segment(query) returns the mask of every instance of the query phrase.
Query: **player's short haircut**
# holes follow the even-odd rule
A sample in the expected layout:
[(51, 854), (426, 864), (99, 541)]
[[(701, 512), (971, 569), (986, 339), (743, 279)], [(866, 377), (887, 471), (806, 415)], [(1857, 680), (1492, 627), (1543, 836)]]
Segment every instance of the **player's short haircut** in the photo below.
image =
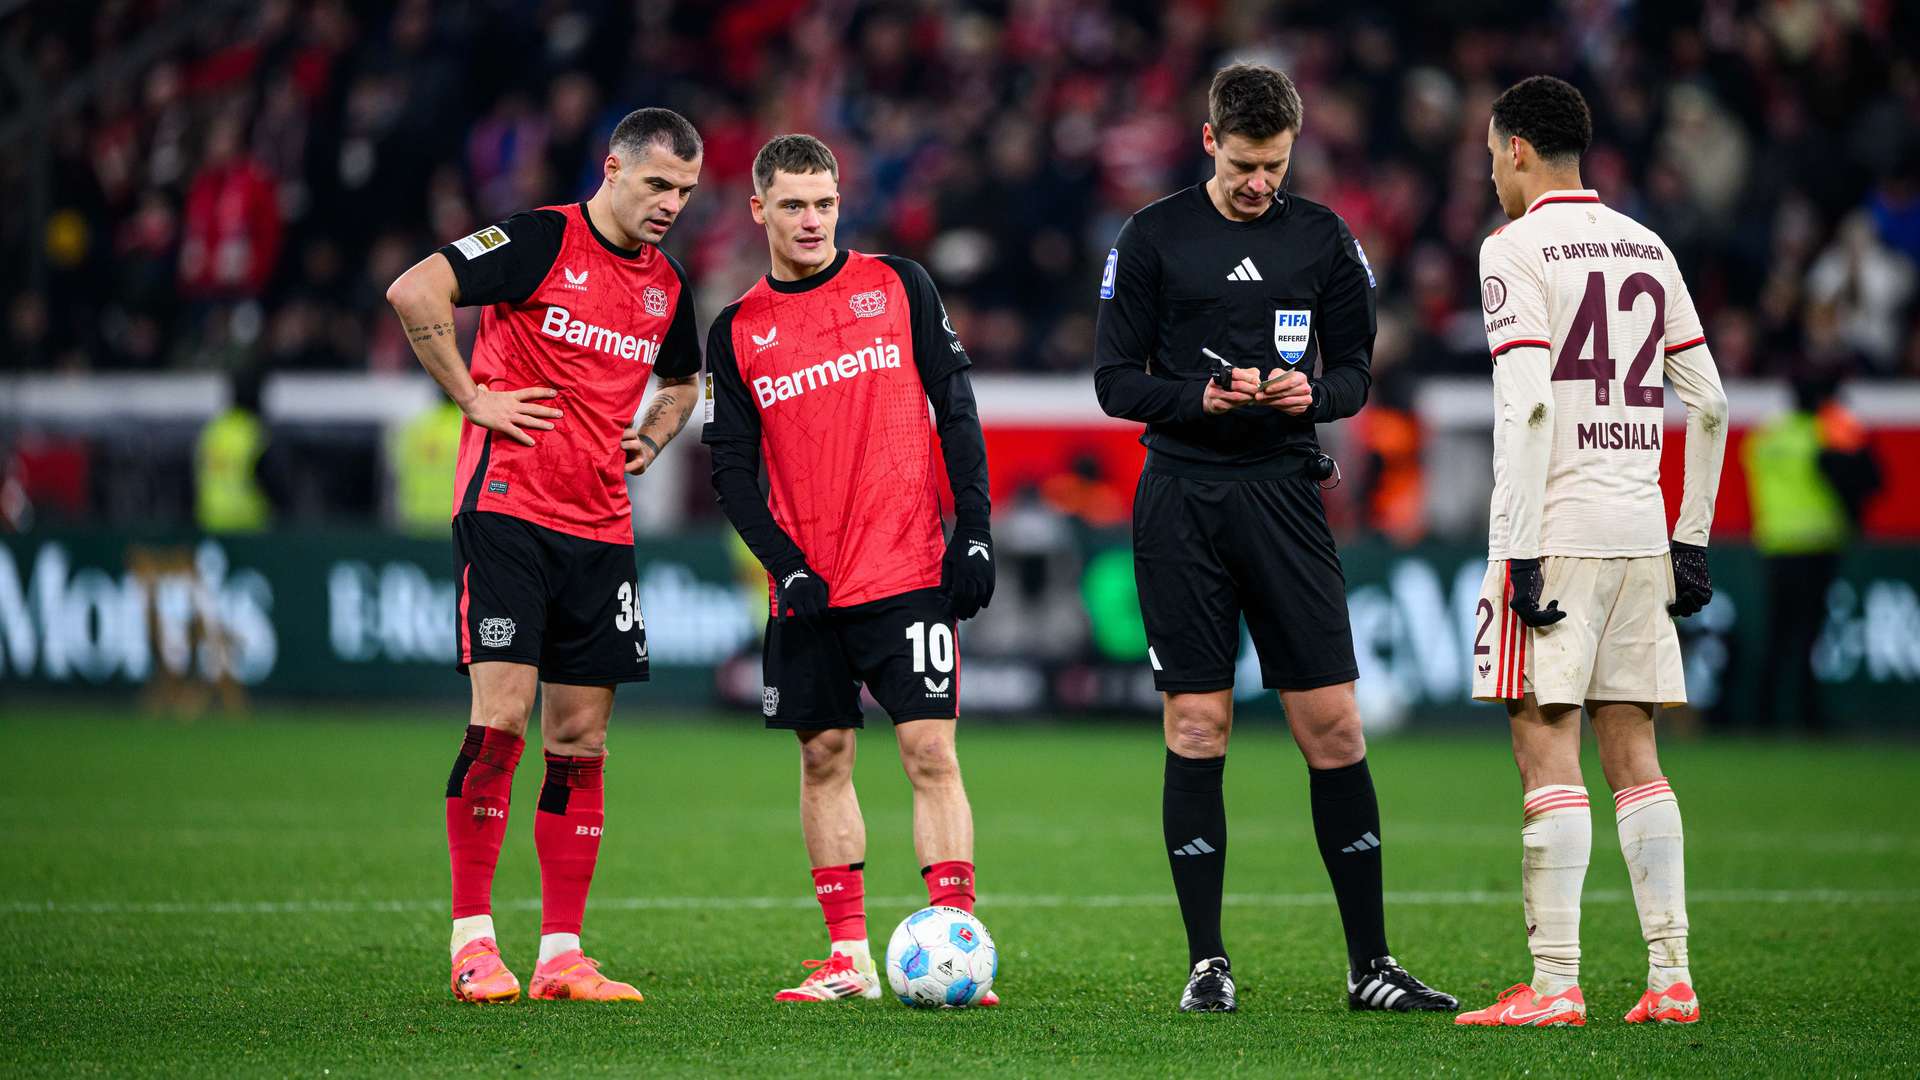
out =
[(1208, 94), (1209, 120), (1215, 140), (1220, 140), (1233, 133), (1255, 141), (1263, 141), (1288, 130), (1299, 133), (1304, 109), (1297, 88), (1284, 72), (1268, 66), (1250, 63), (1235, 63), (1218, 71), (1212, 81)]
[(837, 159), (825, 143), (812, 135), (796, 133), (777, 136), (766, 143), (757, 153), (751, 170), (756, 193), (764, 197), (778, 171), (797, 175), (824, 172), (837, 182), (838, 178)]
[(1563, 80), (1549, 76), (1533, 76), (1519, 82), (1500, 95), (1492, 105), (1492, 119), (1495, 130), (1504, 137), (1517, 136), (1529, 142), (1542, 159), (1557, 164), (1577, 160), (1588, 148), (1592, 140), (1592, 121), (1588, 106), (1579, 90)]
[(679, 113), (667, 108), (648, 107), (631, 111), (616, 125), (610, 139), (610, 150), (625, 159), (641, 155), (652, 145), (657, 144), (669, 150), (674, 156), (689, 162), (701, 155), (703, 147), (702, 141), (693, 125)]

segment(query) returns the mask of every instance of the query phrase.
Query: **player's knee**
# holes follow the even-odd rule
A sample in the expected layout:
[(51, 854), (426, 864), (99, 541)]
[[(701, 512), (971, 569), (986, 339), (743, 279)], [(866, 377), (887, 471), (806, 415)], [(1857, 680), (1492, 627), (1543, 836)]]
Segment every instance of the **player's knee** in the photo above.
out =
[(1298, 742), (1310, 767), (1318, 769), (1341, 768), (1355, 763), (1365, 758), (1366, 750), (1362, 726), (1356, 717), (1351, 723), (1335, 723), (1313, 732), (1310, 737), (1300, 738)]
[(1164, 718), (1168, 748), (1181, 756), (1191, 758), (1208, 758), (1221, 756), (1226, 753), (1231, 722), (1231, 699), (1226, 695), (1172, 695), (1167, 700)]
[(532, 701), (521, 701), (510, 698), (493, 698), (482, 702), (476, 702), (471, 712), (471, 723), (520, 736), (524, 736), (528, 726)]
[(1364, 726), (1352, 695), (1327, 694), (1296, 698), (1288, 702), (1289, 722), (1297, 744), (1310, 767), (1319, 769), (1338, 768), (1353, 764), (1365, 756)]
[(583, 731), (576, 734), (559, 735), (548, 739), (546, 748), (553, 753), (573, 757), (592, 757), (603, 756), (606, 751), (606, 731), (603, 729), (595, 731)]
[(817, 785), (843, 781), (852, 774), (854, 739), (850, 731), (836, 729), (811, 734), (801, 741), (802, 774), (805, 783)]
[(591, 757), (605, 754), (608, 726), (605, 718), (593, 715), (555, 717), (545, 723), (544, 740), (546, 749), (554, 754)]
[(910, 781), (916, 787), (938, 786), (956, 782), (960, 776), (956, 750), (953, 744), (944, 740), (928, 740), (902, 746), (902, 759)]

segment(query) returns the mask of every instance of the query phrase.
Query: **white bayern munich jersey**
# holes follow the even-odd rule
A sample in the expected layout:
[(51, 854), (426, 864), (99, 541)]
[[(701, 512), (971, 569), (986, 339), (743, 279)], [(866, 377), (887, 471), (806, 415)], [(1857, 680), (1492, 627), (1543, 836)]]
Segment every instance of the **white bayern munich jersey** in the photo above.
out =
[(1674, 540), (1705, 545), (1724, 438), (1724, 408), (1695, 408), (1723, 398), (1698, 316), (1673, 255), (1654, 232), (1603, 204), (1591, 189), (1546, 192), (1521, 216), (1485, 239), (1480, 258), (1484, 321), (1495, 370), (1494, 483), (1490, 518), (1489, 559), (1559, 556), (1610, 558), (1664, 555), (1669, 547), (1659, 475), (1663, 439), (1664, 378), (1671, 379), (1689, 411), (1686, 489)]

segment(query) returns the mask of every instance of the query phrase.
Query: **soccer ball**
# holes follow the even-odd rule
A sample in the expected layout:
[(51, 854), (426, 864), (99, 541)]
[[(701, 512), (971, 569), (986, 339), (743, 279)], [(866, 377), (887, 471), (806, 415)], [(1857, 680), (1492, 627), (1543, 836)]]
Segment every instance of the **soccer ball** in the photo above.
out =
[(958, 1008), (976, 1004), (990, 989), (997, 970), (997, 949), (988, 931), (974, 915), (954, 906), (927, 907), (907, 917), (894, 932), (887, 948), (886, 965), (889, 984), (902, 1003), (925, 1008)]

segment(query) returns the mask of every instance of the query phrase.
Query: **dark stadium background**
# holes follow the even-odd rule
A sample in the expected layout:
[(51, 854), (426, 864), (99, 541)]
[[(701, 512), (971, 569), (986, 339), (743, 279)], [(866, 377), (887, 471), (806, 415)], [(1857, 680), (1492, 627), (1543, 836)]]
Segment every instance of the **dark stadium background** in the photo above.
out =
[[(0, 615), (7, 623), (6, 685), (128, 687), (230, 668), (255, 693), (450, 693), (451, 575), (431, 483), (458, 418), (441, 412), (381, 294), (398, 272), (437, 245), (522, 208), (590, 194), (610, 127), (630, 107), (665, 103), (693, 118), (707, 141), (701, 190), (669, 239), (708, 318), (764, 270), (764, 242), (745, 210), (751, 154), (768, 134), (803, 129), (827, 138), (844, 164), (844, 246), (910, 255), (931, 268), (977, 366), (1009, 572), (997, 603), (967, 634), (972, 710), (1150, 708), (1123, 528), (1140, 454), (1132, 427), (1103, 418), (1091, 399), (1091, 322), (1099, 263), (1127, 212), (1205, 174), (1197, 133), (1211, 70), (1231, 56), (1282, 64), (1302, 87), (1307, 120), (1290, 187), (1339, 210), (1364, 244), (1381, 286), (1373, 403), (1355, 420), (1324, 429), (1346, 479), (1327, 499), (1345, 545), (1375, 727), (1464, 719), (1465, 584), (1484, 551), (1489, 409), (1475, 270), (1479, 239), (1498, 222), (1482, 140), (1489, 101), (1522, 73), (1555, 71), (1583, 86), (1596, 112), (1587, 182), (1664, 235), (1689, 278), (1735, 408), (1714, 541), (1723, 599), (1687, 629), (1694, 697), (1715, 725), (1792, 727), (1752, 686), (1769, 664), (1764, 564), (1742, 543), (1751, 519), (1741, 440), (1787, 405), (1793, 378), (1836, 378), (1882, 475), (1815, 642), (1832, 724), (1914, 727), (1906, 702), (1920, 681), (1920, 334), (1914, 333), (1920, 233), (1920, 91), (1910, 6), (1887, 3), (1534, 4), (732, 3), (120, 2), (9, 4), (0, 23), (5, 332), (0, 368)], [(649, 615), (670, 700), (752, 702), (754, 627), (745, 566), (708, 495), (704, 449), (686, 437), (635, 492)], [(196, 438), (225, 404), (258, 398), (269, 440), (259, 477), (273, 508), (268, 530), (200, 542), (195, 525)], [(236, 613), (223, 623), (139, 600), (172, 591)], [(184, 660), (193, 635), (228, 637), (227, 660)]]

